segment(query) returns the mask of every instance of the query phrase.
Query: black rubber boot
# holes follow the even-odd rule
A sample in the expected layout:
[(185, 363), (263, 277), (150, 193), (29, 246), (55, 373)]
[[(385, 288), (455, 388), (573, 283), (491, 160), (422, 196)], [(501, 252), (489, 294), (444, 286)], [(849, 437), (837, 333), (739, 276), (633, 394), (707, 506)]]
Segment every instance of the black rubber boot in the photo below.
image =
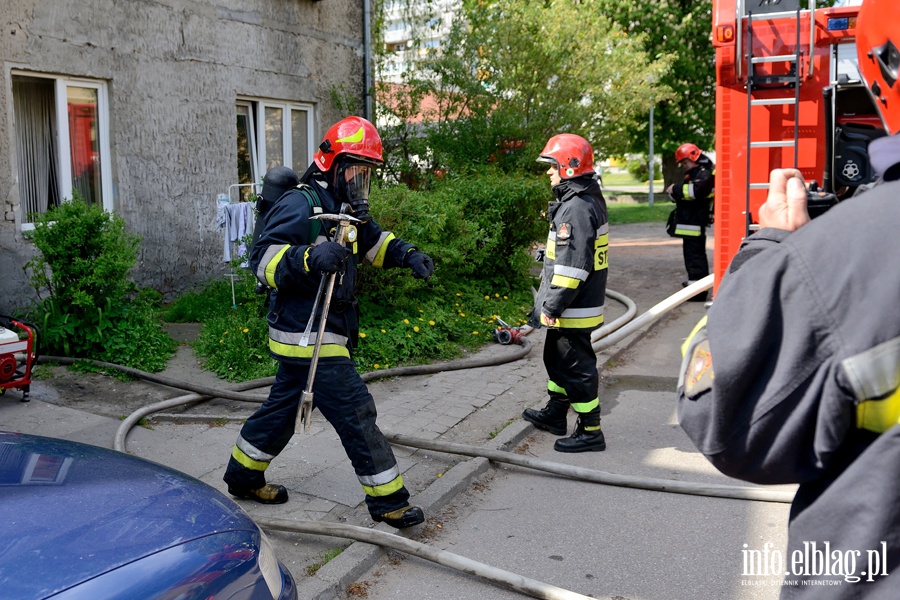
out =
[(230, 494), (239, 498), (253, 500), (262, 504), (280, 504), (288, 502), (288, 492), (284, 486), (275, 484), (267, 484), (261, 488), (252, 490), (229, 485), (228, 490)]
[(372, 515), (372, 519), (377, 522), (384, 522), (393, 527), (399, 529), (410, 527), (424, 522), (424, 512), (420, 507), (406, 506), (406, 507), (387, 513), (380, 515)]
[(602, 451), (606, 449), (606, 445), (603, 432), (600, 428), (600, 422), (599, 415), (582, 415), (578, 420), (575, 431), (570, 437), (558, 440), (554, 444), (554, 450), (566, 453), (574, 453), (596, 451)]
[(539, 429), (547, 431), (554, 435), (561, 436), (565, 435), (567, 430), (567, 421), (566, 417), (569, 406), (567, 402), (551, 397), (544, 408), (540, 410), (529, 409), (525, 409), (522, 415), (525, 420), (531, 423)]

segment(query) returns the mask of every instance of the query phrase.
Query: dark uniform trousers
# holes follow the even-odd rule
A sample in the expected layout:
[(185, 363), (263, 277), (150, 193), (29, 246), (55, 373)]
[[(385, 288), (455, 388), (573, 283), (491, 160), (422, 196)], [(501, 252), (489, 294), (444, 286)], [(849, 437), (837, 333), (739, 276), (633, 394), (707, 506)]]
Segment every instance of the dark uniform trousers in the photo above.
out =
[(599, 380), (596, 355), (591, 345), (591, 329), (547, 328), (543, 355), (543, 361), (549, 377), (548, 390), (551, 397), (570, 403), (574, 411), (580, 415), (590, 415), (599, 421), (600, 408), (599, 403)]
[(709, 266), (706, 247), (706, 240), (705, 227), (701, 228), (702, 233), (698, 236), (688, 237), (683, 237), (683, 256), (688, 278), (691, 281), (697, 281), (705, 277), (709, 274)]
[[(323, 358), (318, 363), (313, 392), (315, 406), (336, 431), (366, 493), (366, 503), (371, 515), (379, 515), (408, 506), (409, 493), (405, 487), (390, 445), (376, 424), (376, 408), (373, 398), (350, 360), (345, 358)], [(264, 472), (270, 461), (282, 451), (294, 433), (299, 402), (308, 380), (309, 364), (281, 362), (271, 391), (265, 403), (245, 422), (223, 478), (227, 484), (257, 490), (266, 484)]]

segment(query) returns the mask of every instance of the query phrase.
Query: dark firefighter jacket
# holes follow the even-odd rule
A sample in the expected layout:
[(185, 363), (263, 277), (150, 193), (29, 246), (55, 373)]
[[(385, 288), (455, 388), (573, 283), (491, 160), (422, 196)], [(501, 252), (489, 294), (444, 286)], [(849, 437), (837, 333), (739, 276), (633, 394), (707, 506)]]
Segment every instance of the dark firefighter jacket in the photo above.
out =
[[(307, 346), (299, 345), (312, 310), (320, 280), (320, 274), (307, 272), (304, 263), (304, 254), (310, 246), (332, 237), (336, 223), (324, 220), (316, 240), (310, 240), (310, 217), (314, 209), (298, 188), (283, 195), (268, 211), (262, 233), (251, 251), (250, 264), (259, 281), (273, 289), (267, 318), (269, 330), (269, 348), (275, 359), (307, 361), (311, 358), (319, 325), (315, 321)], [(327, 318), (325, 333), (320, 351), (320, 357), (349, 357), (351, 348), (355, 347), (358, 333), (358, 317), (354, 292), (358, 265), (362, 262), (381, 268), (402, 267), (405, 255), (415, 247), (381, 229), (374, 219), (358, 226), (358, 240), (351, 245), (352, 255), (347, 261), (343, 273), (338, 274)], [(307, 190), (318, 194), (324, 207), (340, 206), (316, 180), (312, 179)], [(321, 301), (317, 313), (321, 314)]]
[(793, 233), (777, 229), (762, 229), (746, 239), (722, 281), (704, 328), (702, 320), (685, 346), (685, 357), (678, 386), (678, 413), (681, 426), (703, 454), (724, 474), (760, 484), (800, 483), (792, 508), (786, 565), (794, 553), (813, 543), (857, 558), (854, 577), (867, 570), (870, 553), (878, 554), (877, 574), (831, 587), (788, 584), (793, 580), (818, 578), (786, 575), (782, 598), (897, 598), (897, 582), (880, 575), (900, 570), (900, 371), (900, 237), (900, 181), (888, 181), (842, 203)]
[(675, 215), (675, 235), (679, 237), (690, 237), (703, 235), (709, 220), (715, 185), (714, 164), (706, 155), (701, 154), (698, 160), (698, 165), (685, 173), (683, 184), (674, 186), (670, 195), (676, 204)]
[(597, 182), (592, 177), (580, 177), (564, 181), (553, 188), (557, 201), (549, 203), (548, 212), (550, 227), (545, 252), (541, 285), (536, 300), (531, 322), (538, 323), (541, 311), (557, 319), (557, 328), (593, 329), (603, 324), (603, 313), (607, 276), (608, 220), (606, 204)]

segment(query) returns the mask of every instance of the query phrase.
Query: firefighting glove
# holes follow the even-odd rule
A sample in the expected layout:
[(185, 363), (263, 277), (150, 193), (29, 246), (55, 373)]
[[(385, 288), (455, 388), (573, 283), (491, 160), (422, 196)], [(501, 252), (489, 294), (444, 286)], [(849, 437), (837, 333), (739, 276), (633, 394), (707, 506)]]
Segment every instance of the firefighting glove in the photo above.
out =
[(304, 266), (306, 271), (310, 273), (335, 273), (341, 271), (344, 263), (351, 254), (350, 249), (342, 246), (336, 242), (328, 241), (324, 241), (309, 247), (304, 254)]
[(433, 261), (429, 256), (422, 252), (417, 250), (413, 250), (408, 252), (405, 258), (405, 266), (411, 269), (415, 278), (428, 280), (434, 271), (434, 265)]

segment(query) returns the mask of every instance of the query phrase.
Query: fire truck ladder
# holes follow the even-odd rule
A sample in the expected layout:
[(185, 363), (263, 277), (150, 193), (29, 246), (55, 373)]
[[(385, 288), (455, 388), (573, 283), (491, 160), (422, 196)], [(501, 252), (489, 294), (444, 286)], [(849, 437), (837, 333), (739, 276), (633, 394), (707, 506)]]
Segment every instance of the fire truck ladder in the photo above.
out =
[[(801, 9), (795, 12), (758, 14), (747, 12), (747, 81), (746, 85), (748, 102), (747, 109), (747, 131), (748, 149), (746, 153), (746, 171), (745, 218), (747, 235), (759, 226), (752, 224), (750, 205), (750, 191), (754, 189), (768, 189), (769, 182), (751, 182), (751, 151), (758, 148), (793, 147), (793, 165), (796, 169), (798, 164), (799, 128), (799, 103), (801, 79), (801, 56), (800, 35)], [(759, 56), (753, 55), (754, 41), (753, 22), (796, 14), (796, 37), (794, 54)], [(794, 105), (794, 130), (793, 139), (767, 140), (752, 140), (752, 106)], [(789, 73), (783, 75), (759, 74), (756, 66), (765, 63), (785, 63), (790, 63)], [(775, 89), (788, 91), (793, 90), (793, 94), (772, 98), (753, 98), (756, 89)], [(810, 12), (811, 23), (813, 18), (811, 7)]]

